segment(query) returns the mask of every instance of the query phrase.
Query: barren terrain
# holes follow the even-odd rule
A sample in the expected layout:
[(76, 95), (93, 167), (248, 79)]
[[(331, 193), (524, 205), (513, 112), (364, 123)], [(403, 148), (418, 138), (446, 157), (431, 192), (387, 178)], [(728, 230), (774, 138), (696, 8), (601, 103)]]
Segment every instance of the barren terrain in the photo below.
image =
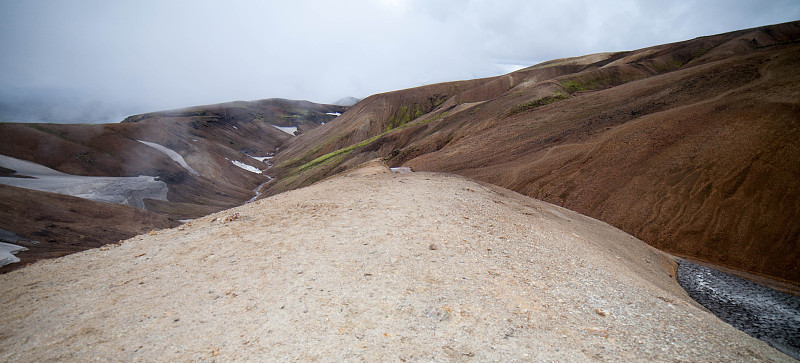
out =
[(121, 243), (37, 263), (0, 277), (0, 359), (7, 361), (103, 360), (116, 361), (236, 360), (495, 361), (751, 361), (791, 361), (788, 357), (726, 324), (694, 303), (675, 281), (676, 263), (665, 254), (602, 222), (497, 187), (435, 173), (395, 173), (377, 162), (348, 173), (304, 189), (292, 191), (192, 221), (184, 226), (139, 236)]
[(382, 158), (392, 166), (405, 166), (417, 170), (451, 172), (504, 187), (603, 220), (664, 251), (795, 285), (800, 285), (800, 185), (800, 126), (800, 21), (704, 37), (632, 51), (599, 54), (551, 61), (493, 78), (437, 84), (375, 95), (364, 99), (335, 120), (287, 142), (274, 158), (276, 181), (265, 190), (266, 196), (309, 184), (374, 158)]
[(10, 231), (38, 244), (26, 242), (13, 242), (29, 249), (15, 254), (21, 262), (0, 267), (0, 273), (24, 267), (28, 264), (38, 260), (58, 257), (111, 243), (153, 230), (178, 226), (179, 222), (162, 215), (116, 204), (96, 202), (87, 199), (14, 187), (0, 184), (0, 228)]
[[(255, 195), (254, 189), (270, 179), (260, 172), (268, 167), (263, 158), (274, 153), (291, 136), (273, 126), (294, 127), (301, 133), (336, 117), (330, 113), (346, 111), (346, 107), (280, 99), (268, 99), (249, 102), (236, 102), (136, 115), (116, 124), (24, 124), (0, 123), (0, 182), (15, 186), (82, 197), (98, 201), (124, 204), (159, 214), (172, 225), (178, 220), (195, 218), (242, 204)], [(99, 241), (111, 242), (165, 226), (160, 222), (149, 226), (141, 219), (131, 220), (131, 226), (112, 226), (119, 231), (138, 231), (134, 233), (106, 233), (108, 217), (96, 217), (120, 213), (116, 223), (125, 223), (123, 217), (137, 213), (133, 211), (122, 212), (117, 206), (72, 201), (69, 205), (92, 205), (96, 212), (86, 214), (81, 218), (74, 212), (84, 207), (56, 210), (67, 204), (59, 203), (46, 207), (48, 214), (34, 210), (21, 212), (0, 222), (0, 227), (32, 240), (47, 239), (55, 242), (35, 247), (41, 252), (49, 246), (56, 250), (38, 256), (63, 255), (64, 249), (54, 246), (70, 246), (67, 250), (74, 252), (98, 245)], [(52, 199), (48, 194), (25, 193), (31, 200), (24, 202), (31, 206), (41, 205)], [(32, 249), (17, 254), (28, 262), (36, 252)], [(11, 157), (40, 165), (34, 167), (24, 162), (13, 162)], [(61, 231), (60, 227), (81, 232), (75, 233)], [(17, 197), (13, 203), (22, 203)], [(25, 217), (40, 218), (31, 221)]]

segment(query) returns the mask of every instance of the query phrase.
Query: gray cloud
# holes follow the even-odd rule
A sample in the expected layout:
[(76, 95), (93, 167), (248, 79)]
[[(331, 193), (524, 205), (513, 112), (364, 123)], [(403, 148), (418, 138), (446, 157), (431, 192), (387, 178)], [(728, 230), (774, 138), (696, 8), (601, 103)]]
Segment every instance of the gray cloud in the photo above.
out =
[(518, 65), (529, 65), (550, 59), (604, 51), (627, 50), (738, 29), (800, 19), (800, 3), (790, 0), (764, 2), (747, 0), (662, 2), (642, 1), (428, 1), (418, 0), (290, 1), (116, 1), (94, 0), (55, 1), (33, 0), (26, 1), (0, 0), (0, 87), (6, 95), (33, 89), (59, 89), (104, 104), (110, 109), (139, 112), (217, 102), (278, 97), (330, 102), (345, 96), (363, 97), (370, 94), (442, 81), (489, 76), (504, 73)]

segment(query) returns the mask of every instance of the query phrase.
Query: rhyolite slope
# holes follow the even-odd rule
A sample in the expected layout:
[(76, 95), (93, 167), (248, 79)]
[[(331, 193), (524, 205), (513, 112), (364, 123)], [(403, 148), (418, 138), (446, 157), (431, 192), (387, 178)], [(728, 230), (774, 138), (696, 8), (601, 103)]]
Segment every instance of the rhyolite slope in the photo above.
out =
[(335, 120), (285, 143), (274, 159), (276, 180), (264, 193), (271, 194), (306, 185), (379, 156), (392, 166), (406, 166), (416, 170), (451, 172), (497, 185), (603, 220), (660, 249), (677, 255), (800, 285), (800, 161), (800, 22), (790, 22), (635, 50), (555, 60), (493, 78), (438, 84), (379, 94), (364, 99)]
[(201, 361), (317, 360), (330, 361), (700, 361), (791, 361), (788, 357), (728, 325), (694, 303), (675, 281), (676, 263), (660, 251), (600, 221), (501, 188), (450, 175), (430, 173), (392, 174), (383, 164), (375, 163), (336, 178), (192, 221), (183, 226), (136, 237), (122, 243), (46, 261), (0, 276), (0, 359), (7, 361)]

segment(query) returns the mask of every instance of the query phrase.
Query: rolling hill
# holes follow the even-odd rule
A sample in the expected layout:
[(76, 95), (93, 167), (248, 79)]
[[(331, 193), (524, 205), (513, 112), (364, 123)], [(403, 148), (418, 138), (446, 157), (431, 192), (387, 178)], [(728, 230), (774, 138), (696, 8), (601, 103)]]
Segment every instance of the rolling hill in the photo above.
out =
[(800, 127), (800, 21), (710, 36), (632, 51), (596, 54), (547, 62), (493, 78), (443, 83), (375, 95), (364, 99), (335, 120), (287, 142), (273, 159), (275, 181), (264, 188), (267, 196), (311, 184), (373, 158), (382, 158), (391, 166), (405, 166), (418, 170), (454, 173), (510, 189), (603, 220), (666, 252), (798, 285), (800, 281), (800, 187)]
[[(346, 107), (279, 99), (246, 102), (242, 101), (131, 116), (116, 124), (72, 124), (0, 123), (0, 153), (7, 162), (12, 162), (34, 171), (41, 170), (43, 175), (26, 175), (11, 168), (1, 169), (0, 178), (13, 185), (24, 186), (27, 181), (44, 182), (47, 177), (76, 179), (72, 184), (88, 184), (102, 178), (75, 178), (71, 176), (121, 178), (103, 189), (114, 194), (117, 190), (128, 188), (120, 194), (141, 194), (136, 186), (125, 186), (122, 177), (151, 176), (155, 184), (162, 183), (167, 191), (165, 197), (125, 198), (125, 203), (147, 210), (150, 220), (171, 217), (172, 221), (140, 225), (132, 221), (136, 228), (115, 228), (125, 233), (108, 233), (103, 231), (108, 221), (91, 213), (80, 219), (74, 211), (98, 210), (100, 214), (126, 216), (134, 211), (120, 213), (122, 206), (96, 202), (114, 198), (102, 198), (96, 190), (82, 190), (73, 194), (94, 200), (55, 203), (52, 208), (41, 209), (42, 202), (54, 198), (46, 193), (25, 192), (26, 198), (15, 198), (13, 202), (20, 208), (0, 210), (0, 227), (31, 240), (52, 241), (32, 246), (17, 255), (27, 261), (33, 256), (59, 256), (127, 238), (139, 233), (175, 224), (178, 220), (195, 218), (242, 204), (257, 195), (254, 190), (271, 179), (260, 171), (269, 167), (266, 158), (271, 155), (289, 139), (331, 120)], [(56, 190), (49, 185), (61, 180), (56, 180), (40, 190), (44, 192)], [(66, 233), (63, 228), (77, 229), (81, 233)], [(65, 224), (61, 215), (72, 215)], [(39, 165), (25, 164), (25, 160)], [(59, 186), (58, 190), (71, 189)], [(85, 228), (92, 225), (102, 228)], [(22, 264), (9, 266), (15, 269)], [(49, 253), (48, 248), (59, 253)]]
[(314, 185), (194, 220), (182, 226), (135, 237), (124, 242), (45, 261), (0, 276), (0, 359), (7, 361), (264, 361), (640, 361), (793, 361), (789, 357), (725, 323), (695, 303), (675, 281), (675, 260), (608, 224), (498, 187), (440, 173), (392, 173), (378, 161)]

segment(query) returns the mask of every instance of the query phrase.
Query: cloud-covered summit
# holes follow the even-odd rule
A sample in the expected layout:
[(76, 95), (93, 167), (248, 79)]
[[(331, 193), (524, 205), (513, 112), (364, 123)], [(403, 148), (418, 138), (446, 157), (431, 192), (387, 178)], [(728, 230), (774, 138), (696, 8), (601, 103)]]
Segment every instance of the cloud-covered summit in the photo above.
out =
[(536, 1), (426, 1), (404, 0), (326, 2), (310, 0), (289, 2), (137, 1), (110, 2), (94, 0), (62, 2), (0, 0), (0, 88), (6, 91), (63, 89), (128, 114), (201, 104), (275, 97), (331, 102), (346, 96), (364, 97), (376, 93), (437, 82), (490, 76), (551, 59), (612, 50), (627, 50), (715, 33), (799, 19), (800, 4), (793, 1), (776, 1), (767, 6), (752, 0), (654, 3), (646, 1), (595, 2), (591, 1), (552, 2)]

